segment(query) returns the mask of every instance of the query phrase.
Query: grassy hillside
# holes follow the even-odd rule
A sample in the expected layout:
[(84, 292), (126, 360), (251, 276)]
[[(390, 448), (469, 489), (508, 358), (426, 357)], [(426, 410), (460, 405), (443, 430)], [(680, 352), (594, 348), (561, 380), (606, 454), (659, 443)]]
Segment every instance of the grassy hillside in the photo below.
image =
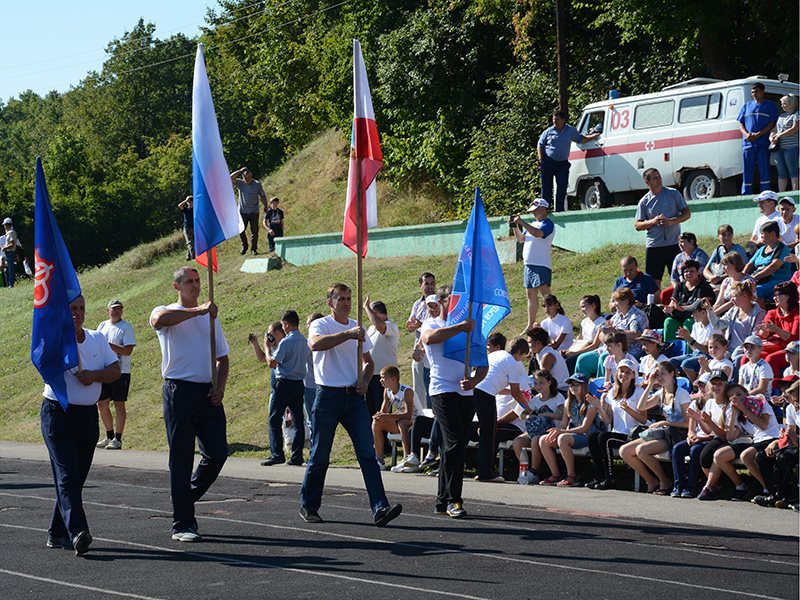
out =
[[(321, 135), (282, 165), (278, 170), (266, 177), (261, 177), (261, 181), (268, 197), (278, 196), (286, 216), (286, 235), (298, 235), (329, 232), (340, 230), (346, 192), (349, 149), (349, 139), (340, 132), (329, 130)], [(378, 176), (379, 225), (385, 227), (437, 222), (453, 218), (448, 199), (432, 186), (414, 187), (405, 186), (401, 189)]]

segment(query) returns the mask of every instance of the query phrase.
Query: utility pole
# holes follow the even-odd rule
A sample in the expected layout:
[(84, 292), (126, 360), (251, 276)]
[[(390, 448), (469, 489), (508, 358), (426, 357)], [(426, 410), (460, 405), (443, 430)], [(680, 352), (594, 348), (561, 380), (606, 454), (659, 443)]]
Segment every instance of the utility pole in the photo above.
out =
[(559, 96), (559, 109), (563, 111), (567, 115), (568, 103), (568, 71), (567, 58), (566, 35), (566, 19), (565, 0), (555, 0), (556, 23), (557, 37), (556, 43), (557, 55), (558, 88)]

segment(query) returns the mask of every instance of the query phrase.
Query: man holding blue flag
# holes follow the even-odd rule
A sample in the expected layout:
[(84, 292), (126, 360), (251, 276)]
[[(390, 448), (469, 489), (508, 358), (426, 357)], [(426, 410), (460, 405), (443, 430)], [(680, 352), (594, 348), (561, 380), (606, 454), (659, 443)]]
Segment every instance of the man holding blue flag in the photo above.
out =
[(31, 359), (45, 382), (41, 412), (41, 430), (49, 455), (55, 483), (56, 502), (48, 532), (47, 546), (51, 548), (74, 548), (76, 555), (81, 556), (87, 553), (92, 540), (82, 502), (82, 490), (90, 469), (99, 432), (97, 406), (102, 383), (109, 383), (120, 377), (119, 361), (102, 334), (84, 329), (85, 303), (72, 263), (52, 212), (40, 158), (36, 160), (35, 224), (35, 277)]

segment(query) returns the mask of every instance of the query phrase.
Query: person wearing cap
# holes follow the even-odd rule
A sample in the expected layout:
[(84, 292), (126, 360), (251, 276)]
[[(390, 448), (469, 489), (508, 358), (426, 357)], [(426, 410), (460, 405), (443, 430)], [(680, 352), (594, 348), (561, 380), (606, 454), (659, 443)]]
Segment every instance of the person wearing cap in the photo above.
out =
[(363, 305), (367, 316), (370, 322), (370, 326), (367, 331), (367, 335), (372, 343), (373, 348), (371, 352), (372, 358), (375, 365), (373, 376), (370, 380), (366, 397), (368, 410), (372, 416), (380, 409), (384, 399), (384, 389), (381, 383), (381, 372), (385, 367), (398, 365), (397, 353), (400, 339), (400, 334), (398, 325), (388, 317), (387, 308), (383, 301), (370, 302), (370, 298), (366, 294)]
[(793, 249), (798, 244), (798, 237), (795, 230), (800, 222), (800, 215), (796, 214), (796, 207), (794, 199), (790, 196), (784, 196), (779, 201), (778, 208), (781, 218), (777, 221), (779, 225), (782, 241), (788, 246)]
[(528, 210), (533, 214), (535, 221), (528, 223), (518, 215), (512, 215), (510, 222), (515, 225), (514, 232), (517, 242), (523, 244), (524, 276), (524, 286), (526, 290), (528, 321), (525, 330), (530, 329), (537, 322), (538, 296), (540, 290), (543, 296), (550, 294), (550, 288), (552, 281), (552, 245), (555, 234), (555, 225), (548, 217), (549, 202), (541, 198), (536, 198)]
[(742, 260), (742, 267), (749, 259), (747, 252), (744, 247), (733, 241), (734, 237), (734, 231), (732, 226), (728, 224), (723, 224), (718, 227), (717, 234), (717, 238), (720, 243), (710, 256), (703, 271), (704, 276), (714, 289), (719, 289), (720, 285), (727, 275), (725, 271), (723, 260), (726, 255), (732, 252), (737, 253)]
[(567, 124), (567, 116), (564, 110), (558, 110), (553, 113), (552, 118), (553, 125), (544, 130), (540, 136), (537, 146), (537, 153), (540, 164), (541, 183), (542, 197), (549, 202), (553, 202), (553, 179), (556, 183), (555, 198), (555, 212), (564, 212), (570, 166), (568, 159), (572, 143), (584, 144), (599, 137), (602, 132), (596, 132), (585, 135), (581, 134), (574, 126)]
[(769, 221), (773, 221), (777, 222), (781, 220), (780, 213), (777, 211), (778, 197), (776, 193), (770, 190), (764, 190), (752, 199), (757, 203), (760, 215), (755, 222), (750, 240), (748, 243), (748, 249), (753, 248), (753, 250), (764, 243), (761, 230), (762, 226)]
[(637, 206), (634, 228), (638, 231), (646, 231), (646, 244), (645, 271), (660, 285), (665, 270), (670, 268), (675, 257), (680, 251), (678, 243), (681, 230), (680, 224), (691, 218), (691, 210), (680, 192), (672, 188), (664, 187), (659, 171), (654, 168), (648, 168), (643, 173), (643, 179), (649, 190), (640, 200)]
[(788, 365), (783, 372), (783, 377), (795, 375), (800, 376), (800, 341), (796, 340), (790, 342), (785, 349)]
[(240, 254), (244, 255), (248, 249), (246, 230), (249, 224), (251, 231), (250, 240), (251, 254), (258, 255), (259, 219), (259, 200), (267, 211), (267, 199), (262, 186), (259, 181), (254, 179), (252, 173), (248, 167), (242, 167), (230, 174), (231, 181), (238, 193), (239, 210), (245, 228), (240, 232), (241, 248)]
[[(698, 483), (701, 471), (700, 464), (700, 456), (705, 446), (714, 436), (703, 427), (702, 417), (698, 414), (705, 409), (706, 402), (713, 402), (713, 393), (710, 381), (711, 373), (704, 373), (697, 379), (698, 391), (696, 396), (691, 402), (687, 410), (688, 420), (688, 431), (687, 438), (676, 443), (672, 449), (673, 487), (670, 497), (691, 498), (695, 496), (694, 490)], [(715, 371), (718, 380), (726, 375), (720, 371)], [(687, 469), (687, 456), (689, 459)]]
[(668, 305), (663, 307), (664, 312), (667, 316), (664, 323), (664, 341), (669, 342), (675, 339), (679, 326), (689, 327), (694, 321), (689, 321), (692, 317), (692, 312), (705, 304), (710, 307), (715, 299), (716, 295), (708, 282), (702, 277), (699, 263), (693, 260), (689, 260), (684, 263), (682, 274), (684, 279), (678, 283)]
[(422, 347), (418, 342), (420, 335), (419, 331), (423, 323), (429, 316), (428, 307), (433, 306), (438, 317), (438, 296), (428, 300), (431, 296), (435, 296), (436, 286), (436, 280), (434, 274), (424, 271), (418, 278), (420, 297), (415, 300), (405, 326), (406, 331), (415, 333), (415, 343), (412, 355), (412, 386), (417, 397), (427, 408), (431, 408), (431, 403), (428, 391), (428, 386), (430, 374), (430, 365)]
[(647, 422), (647, 415), (637, 408), (644, 392), (636, 383), (639, 367), (635, 361), (624, 359), (618, 365), (613, 384), (599, 399), (593, 396), (589, 401), (598, 411), (599, 416), (605, 424), (604, 428), (591, 434), (588, 439), (588, 445), (594, 468), (594, 478), (586, 484), (587, 488), (602, 490), (611, 489), (615, 486), (613, 470), (614, 451), (627, 443), (635, 429), (640, 428)]
[(620, 266), (622, 273), (615, 282), (612, 288), (612, 292), (622, 287), (630, 288), (633, 293), (638, 307), (644, 306), (648, 304), (648, 296), (657, 292), (659, 287), (655, 280), (649, 275), (639, 270), (637, 258), (629, 255), (624, 257), (620, 260)]
[(19, 243), (17, 234), (13, 227), (12, 220), (8, 217), (3, 220), (3, 225), (5, 232), (5, 242), (0, 248), (0, 252), (5, 256), (5, 268), (4, 272), (5, 282), (5, 286), (13, 289), (15, 281), (16, 257), (16, 251)]
[(639, 361), (639, 374), (642, 377), (641, 386), (644, 387), (649, 383), (649, 378), (659, 363), (663, 360), (670, 360), (661, 352), (664, 346), (661, 334), (657, 331), (652, 329), (645, 329), (637, 339), (643, 346), (645, 353)]
[(741, 191), (742, 195), (752, 194), (756, 167), (758, 167), (759, 187), (762, 191), (770, 186), (769, 161), (769, 134), (775, 126), (778, 116), (776, 106), (766, 98), (764, 84), (756, 81), (751, 88), (752, 100), (746, 103), (739, 112), (737, 119), (742, 136), (743, 178)]
[(750, 335), (745, 339), (743, 344), (746, 360), (740, 367), (738, 379), (738, 383), (745, 388), (750, 395), (760, 394), (768, 397), (771, 387), (771, 383), (774, 377), (774, 373), (771, 366), (762, 358), (763, 344), (763, 340), (756, 335)]
[[(118, 356), (120, 364), (120, 377), (116, 381), (102, 384), (98, 409), (106, 433), (104, 438), (97, 443), (96, 448), (119, 450), (122, 446), (122, 437), (126, 421), (126, 404), (128, 397), (131, 378), (131, 355), (136, 345), (136, 337), (132, 325), (122, 318), (124, 306), (119, 300), (113, 300), (108, 303), (108, 319), (100, 323), (96, 330), (105, 336), (111, 348)], [(115, 419), (112, 415), (110, 409), (110, 401), (114, 401)]]
[(775, 285), (790, 280), (792, 276), (791, 265), (784, 260), (793, 252), (781, 241), (779, 224), (774, 221), (768, 221), (761, 228), (764, 244), (758, 249), (744, 268), (744, 273), (752, 276), (756, 283), (756, 293), (759, 303), (763, 306), (767, 300), (772, 298)]

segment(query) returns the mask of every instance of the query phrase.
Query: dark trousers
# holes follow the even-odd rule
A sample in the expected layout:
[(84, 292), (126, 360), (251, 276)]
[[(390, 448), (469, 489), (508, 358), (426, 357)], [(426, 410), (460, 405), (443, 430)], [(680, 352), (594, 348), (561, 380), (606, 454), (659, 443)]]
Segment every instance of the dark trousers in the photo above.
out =
[(284, 234), (282, 228), (273, 225), (271, 228), (274, 231), (275, 235), (268, 234), (268, 244), (270, 253), (275, 251), (275, 238), (279, 237), (283, 237)]
[[(197, 383), (166, 379), (162, 387), (163, 414), (169, 446), (169, 459), (171, 494), (173, 509), (173, 532), (197, 527), (194, 505), (205, 493), (217, 478), (227, 458), (228, 448), (226, 438), (226, 419), (223, 406), (213, 406), (207, 396), (211, 388), (211, 383)], [(194, 461), (195, 440), (197, 438), (201, 457), (198, 467), (192, 472)]]
[(798, 447), (787, 447), (777, 451), (773, 457), (768, 457), (762, 449), (756, 456), (756, 463), (763, 476), (767, 489), (773, 494), (787, 500), (796, 500), (798, 496), (797, 478), (793, 476), (794, 468), (798, 466)]
[(420, 415), (414, 419), (410, 433), (411, 441), (411, 452), (417, 454), (422, 460), (421, 449), (421, 440), (426, 437), (429, 439), (429, 453), (433, 455), (438, 455), (441, 445), (441, 441), (442, 437), (440, 428), (437, 421), (433, 418)]
[(440, 456), (440, 466), (438, 480), (438, 490), (436, 502), (437, 509), (445, 508), (449, 502), (462, 502), (462, 493), (466, 446), (467, 446), (469, 429), (474, 413), (472, 398), (454, 392), (432, 395), (433, 410), (442, 432), (442, 446)]
[(713, 463), (713, 458), (716, 451), (722, 447), (730, 445), (728, 441), (718, 437), (716, 437), (706, 443), (700, 454), (700, 466), (704, 469), (710, 469)]
[(473, 395), (473, 406), (478, 418), (478, 459), (477, 463), (478, 469), (478, 478), (487, 479), (494, 477), (494, 464), (497, 453), (496, 427), (497, 413), (495, 397), (479, 389), (475, 389)]
[(270, 446), (272, 457), (277, 459), (284, 458), (282, 427), (282, 422), (286, 407), (290, 410), (296, 431), (292, 445), (292, 452), (291, 461), (296, 462), (302, 462), (305, 439), (305, 421), (303, 412), (304, 390), (303, 380), (293, 380), (278, 378), (276, 382), (275, 393), (271, 400), (269, 410), (269, 424)]
[[(687, 440), (682, 440), (675, 444), (672, 449), (672, 461), (674, 481), (674, 487), (682, 491), (686, 490), (693, 491), (698, 482), (701, 473), (700, 464), (700, 457), (706, 444), (704, 441), (690, 446)], [(688, 455), (689, 456), (688, 473), (685, 460)]]
[(243, 250), (247, 250), (248, 246), (246, 232), (249, 223), (251, 233), (250, 236), (250, 245), (253, 251), (257, 251), (258, 246), (259, 228), (259, 213), (240, 213), (241, 217), (244, 224), (244, 228), (240, 234), (240, 238)]
[[(560, 212), (565, 210), (565, 203), (570, 165), (569, 161), (555, 161), (545, 155), (542, 160), (540, 165), (542, 198), (548, 201), (551, 207), (554, 207), (555, 212)], [(553, 182), (554, 178), (556, 182), (555, 197), (555, 204), (553, 204)]]
[(517, 426), (511, 423), (497, 423), (496, 428), (496, 441), (498, 444), (503, 442), (513, 440), (524, 432), (517, 427)]
[(14, 288), (15, 276), (15, 271), (16, 267), (15, 262), (16, 261), (15, 256), (16, 255), (15, 251), (5, 251), (6, 265), (4, 274), (5, 276), (5, 286), (10, 288)]
[(82, 503), (82, 490), (91, 466), (96, 442), (99, 436), (97, 405), (84, 406), (70, 405), (66, 413), (58, 402), (44, 398), (41, 409), (41, 430), (45, 444), (48, 450), (55, 486), (56, 500), (48, 532), (52, 537), (72, 539), (82, 531), (90, 531)]
[(591, 434), (588, 438), (588, 446), (592, 459), (595, 472), (595, 478), (599, 480), (613, 479), (613, 450), (622, 446), (628, 441), (628, 435), (621, 433), (600, 431)]
[(320, 509), (326, 474), (329, 466), (331, 451), (337, 426), (341, 424), (350, 437), (362, 474), (373, 513), (389, 505), (385, 492), (376, 458), (371, 427), (371, 415), (367, 412), (364, 396), (342, 390), (317, 385), (317, 394), (312, 411), (312, 445), (300, 496), (301, 506), (309, 511), (316, 512)]
[(384, 389), (380, 382), (380, 375), (373, 375), (368, 384), (368, 387), (366, 395), (366, 401), (367, 409), (370, 415), (371, 416), (378, 412), (383, 402), (383, 395)]

